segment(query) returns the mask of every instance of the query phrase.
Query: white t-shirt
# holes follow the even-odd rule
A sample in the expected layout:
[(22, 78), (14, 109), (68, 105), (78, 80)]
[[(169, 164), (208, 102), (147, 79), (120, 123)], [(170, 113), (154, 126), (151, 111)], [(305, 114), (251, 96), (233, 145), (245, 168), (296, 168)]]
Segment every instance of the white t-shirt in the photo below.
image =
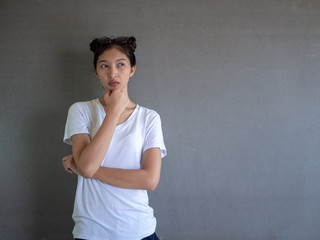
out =
[[(75, 224), (73, 232), (74, 238), (80, 238), (94, 240), (139, 240), (154, 233), (156, 226), (156, 220), (153, 214), (153, 210), (148, 204), (148, 196), (146, 190), (127, 189), (114, 187), (93, 178), (88, 179), (78, 176), (78, 181), (74, 205), (73, 218)], [(160, 148), (162, 157), (166, 156), (166, 150), (163, 139), (160, 116), (154, 111), (137, 105), (134, 111), (124, 123), (117, 125), (107, 153), (101, 165), (105, 167), (128, 169), (140, 169), (143, 152), (150, 148)], [(81, 133), (89, 134), (91, 139), (95, 136), (105, 117), (105, 111), (97, 98), (93, 100), (85, 102), (79, 102), (72, 105), (69, 110), (65, 131), (64, 142), (72, 144), (71, 136)]]

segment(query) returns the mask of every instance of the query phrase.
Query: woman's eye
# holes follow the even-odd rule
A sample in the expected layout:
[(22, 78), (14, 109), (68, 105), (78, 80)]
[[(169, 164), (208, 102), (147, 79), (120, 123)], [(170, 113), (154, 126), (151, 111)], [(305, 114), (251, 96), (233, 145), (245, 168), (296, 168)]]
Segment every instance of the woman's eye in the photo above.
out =
[(109, 66), (104, 64), (100, 66), (102, 67), (100, 68), (107, 68)]
[(122, 63), (119, 63), (118, 66), (120, 67), (122, 67), (126, 64)]

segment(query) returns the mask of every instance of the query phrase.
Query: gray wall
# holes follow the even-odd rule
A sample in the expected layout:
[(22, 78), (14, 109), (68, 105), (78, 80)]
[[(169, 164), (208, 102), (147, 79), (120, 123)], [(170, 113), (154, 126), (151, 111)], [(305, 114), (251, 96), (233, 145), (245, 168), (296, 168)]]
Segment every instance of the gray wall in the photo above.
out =
[(71, 147), (62, 143), (65, 122), (69, 106), (76, 101), (89, 100), (103, 94), (92, 70), (92, 55), (87, 45), (95, 37), (105, 35), (134, 35), (137, 39), (137, 71), (130, 84), (130, 95), (135, 102), (158, 111), (162, 117), (163, 127), (168, 156), (164, 160), (160, 185), (155, 192), (150, 193), (150, 201), (158, 219), (158, 235), (163, 239), (269, 240), (276, 239), (291, 240), (320, 239), (320, 1), (316, 0), (290, 0), (158, 1), (139, 0), (129, 1), (55, 1), (43, 0), (17, 1), (1, 0), (0, 5), (0, 60), (1, 160), (0, 239), (28, 239), (55, 240), (70, 239), (73, 225), (71, 218), (76, 182), (76, 175), (70, 175), (63, 170), (60, 158), (71, 151)]

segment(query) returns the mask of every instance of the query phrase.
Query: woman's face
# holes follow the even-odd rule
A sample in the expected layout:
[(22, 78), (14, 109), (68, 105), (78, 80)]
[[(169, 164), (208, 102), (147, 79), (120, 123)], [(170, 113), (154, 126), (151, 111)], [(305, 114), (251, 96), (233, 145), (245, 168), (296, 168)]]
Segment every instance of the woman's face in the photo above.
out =
[(127, 90), (127, 87), (129, 80), (134, 74), (136, 67), (131, 67), (129, 58), (116, 47), (111, 48), (106, 50), (98, 57), (96, 71), (96, 75), (105, 90), (109, 90), (122, 89)]

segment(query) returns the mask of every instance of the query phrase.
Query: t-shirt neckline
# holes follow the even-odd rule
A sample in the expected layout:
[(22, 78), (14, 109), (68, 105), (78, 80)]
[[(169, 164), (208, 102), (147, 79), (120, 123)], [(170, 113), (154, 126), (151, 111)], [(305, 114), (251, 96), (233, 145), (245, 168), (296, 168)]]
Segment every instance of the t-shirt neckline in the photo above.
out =
[[(136, 113), (140, 106), (137, 103), (136, 106), (133, 111), (127, 119), (122, 123), (116, 126), (116, 128), (125, 125), (130, 122), (133, 117)], [(103, 107), (99, 100), (99, 98), (96, 98), (95, 101), (99, 107), (100, 111), (104, 114), (105, 117), (105, 112)]]

